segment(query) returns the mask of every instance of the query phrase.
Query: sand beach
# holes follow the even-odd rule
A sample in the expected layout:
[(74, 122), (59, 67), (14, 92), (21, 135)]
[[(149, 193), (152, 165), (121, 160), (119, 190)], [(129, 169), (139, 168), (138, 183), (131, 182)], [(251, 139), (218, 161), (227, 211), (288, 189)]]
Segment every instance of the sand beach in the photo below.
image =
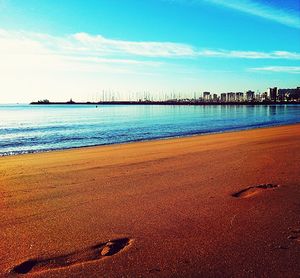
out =
[(229, 277), (300, 277), (300, 124), (227, 133), (115, 145), (84, 148), (4, 157), (0, 157), (0, 277), (6, 277)]

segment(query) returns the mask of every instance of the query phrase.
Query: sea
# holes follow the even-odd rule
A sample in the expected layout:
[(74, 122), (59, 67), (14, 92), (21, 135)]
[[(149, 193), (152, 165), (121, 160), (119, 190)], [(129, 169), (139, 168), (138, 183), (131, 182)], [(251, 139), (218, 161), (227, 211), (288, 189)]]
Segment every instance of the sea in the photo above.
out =
[(300, 104), (274, 105), (214, 105), (200, 106), (148, 105), (92, 105), (20, 105), (0, 105), (0, 156), (40, 152), (89, 146), (103, 145), (177, 137), (241, 130), (298, 123), (300, 122)]

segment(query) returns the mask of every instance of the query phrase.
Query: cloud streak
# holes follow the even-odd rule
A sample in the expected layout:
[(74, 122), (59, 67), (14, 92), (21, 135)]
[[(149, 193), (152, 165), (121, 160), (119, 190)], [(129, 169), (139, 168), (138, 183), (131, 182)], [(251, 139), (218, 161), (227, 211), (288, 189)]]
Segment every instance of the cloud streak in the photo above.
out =
[(270, 72), (283, 73), (300, 74), (300, 66), (271, 66), (267, 67), (263, 67), (251, 68), (250, 71)]
[(263, 52), (253, 51), (249, 51), (227, 50), (204, 50), (197, 52), (198, 56), (208, 57), (223, 58), (231, 58), (252, 59), (281, 59), (296, 60), (300, 60), (300, 53), (284, 51)]
[(265, 52), (248, 51), (228, 50), (217, 50), (207, 49), (201, 50), (193, 46), (186, 44), (166, 42), (139, 42), (107, 39), (100, 35), (93, 36), (86, 33), (78, 33), (71, 36), (80, 43), (82, 48), (87, 49), (108, 54), (110, 53), (119, 54), (124, 54), (138, 56), (157, 58), (195, 58), (199, 57), (232, 58), (257, 59), (283, 59), (300, 60), (300, 53), (283, 51)]
[(86, 33), (79, 33), (72, 35), (76, 42), (89, 49), (99, 52), (113, 53), (117, 54), (124, 53), (132, 55), (150, 57), (184, 57), (195, 56), (195, 51), (192, 46), (185, 44), (166, 42), (140, 42), (119, 40), (107, 39), (100, 35), (93, 36)]
[(273, 21), (287, 26), (295, 28), (300, 29), (300, 21), (299, 10), (288, 9), (284, 9), (273, 6), (266, 3), (262, 3), (254, 0), (164, 0), (170, 2), (174, 2), (192, 5), (199, 5), (205, 3), (213, 4), (219, 6), (235, 10), (263, 18), (267, 20)]
[(99, 35), (91, 35), (87, 33), (77, 33), (62, 37), (52, 36), (44, 34), (25, 32), (12, 32), (0, 29), (0, 54), (11, 55), (26, 55), (30, 54), (39, 55), (55, 55), (64, 58), (96, 63), (104, 63), (137, 64), (153, 66), (161, 65), (161, 59), (195, 59), (203, 57), (212, 58), (260, 59), (277, 59), (300, 60), (300, 53), (284, 51), (263, 52), (259, 51), (250, 51), (215, 49), (201, 49), (188, 44), (168, 42), (143, 42), (109, 39)]

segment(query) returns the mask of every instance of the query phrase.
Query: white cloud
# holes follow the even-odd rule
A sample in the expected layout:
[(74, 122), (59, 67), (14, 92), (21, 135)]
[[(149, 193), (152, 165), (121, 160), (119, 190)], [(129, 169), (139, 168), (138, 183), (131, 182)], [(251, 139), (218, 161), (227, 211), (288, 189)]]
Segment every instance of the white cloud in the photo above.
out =
[(214, 49), (200, 49), (194, 46), (182, 43), (162, 42), (142, 42), (119, 40), (109, 39), (99, 35), (92, 35), (85, 33), (79, 33), (62, 37), (48, 35), (21, 31), (17, 32), (8, 31), (0, 29), (0, 55), (5, 55), (6, 59), (31, 55), (32, 59), (35, 55), (39, 61), (47, 58), (51, 60), (72, 61), (88, 63), (109, 64), (153, 66), (159, 66), (163, 63), (161, 59), (177, 59), (209, 57), (214, 58), (229, 58), (252, 59), (279, 59), (300, 60), (300, 53), (284, 51), (263, 52), (259, 51), (247, 51)]
[(99, 48), (94, 48), (78, 42), (72, 36), (60, 37), (51, 36), (46, 34), (41, 34), (21, 31), (17, 32), (9, 31), (0, 29), (0, 72), (6, 73), (7, 71), (16, 72), (30, 70), (31, 72), (51, 70), (56, 71), (101, 72), (126, 72), (130, 73), (133, 71), (140, 72), (140, 68), (155, 67), (162, 65), (162, 62), (137, 59), (124, 55), (112, 55), (114, 50), (107, 45), (103, 46), (103, 51)]
[(271, 66), (267, 67), (260, 67), (248, 69), (251, 71), (271, 72), (285, 73), (300, 74), (300, 66)]

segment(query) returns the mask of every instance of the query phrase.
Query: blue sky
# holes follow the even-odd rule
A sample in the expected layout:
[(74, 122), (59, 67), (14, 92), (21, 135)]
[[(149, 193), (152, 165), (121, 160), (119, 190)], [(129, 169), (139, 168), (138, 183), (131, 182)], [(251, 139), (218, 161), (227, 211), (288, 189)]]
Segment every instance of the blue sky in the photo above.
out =
[(77, 100), (95, 100), (104, 89), (127, 99), (128, 94), (147, 91), (158, 97), (163, 93), (178, 92), (187, 96), (207, 90), (218, 93), (229, 91), (244, 91), (250, 89), (265, 91), (269, 86), (288, 87), (300, 86), (300, 12), (299, 1), (291, 0), (280, 1), (244, 0), (97, 0), (72, 1), (66, 0), (0, 0), (0, 102), (25, 102), (42, 98), (48, 98), (52, 100), (64, 100), (72, 97)]

